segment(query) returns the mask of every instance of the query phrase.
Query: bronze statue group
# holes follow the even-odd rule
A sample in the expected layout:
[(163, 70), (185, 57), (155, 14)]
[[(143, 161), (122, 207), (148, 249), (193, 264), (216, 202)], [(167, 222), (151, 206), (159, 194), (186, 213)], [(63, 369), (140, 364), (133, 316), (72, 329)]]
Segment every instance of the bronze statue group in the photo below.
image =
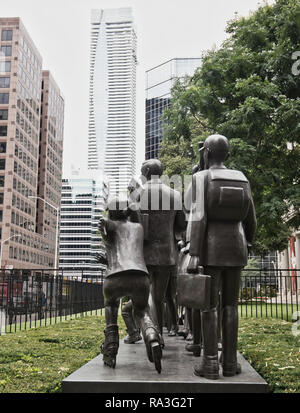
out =
[[(106, 248), (107, 270), (103, 288), (105, 301), (105, 314), (106, 320), (105, 339), (101, 346), (104, 364), (114, 369), (119, 346), (119, 339), (117, 319), (120, 300), (124, 297), (130, 299), (122, 309), (122, 314), (128, 333), (124, 343), (133, 344), (141, 340), (140, 331), (143, 337), (149, 361), (153, 363), (160, 374), (164, 346), (163, 331), (165, 307), (170, 317), (169, 336), (183, 335), (194, 340), (186, 349), (199, 356), (203, 347), (203, 354), (194, 369), (196, 375), (215, 380), (219, 378), (219, 364), (222, 364), (222, 376), (233, 376), (241, 371), (237, 358), (238, 316), (238, 296), (241, 271), (247, 262), (248, 250), (251, 245), (256, 226), (255, 212), (249, 182), (242, 172), (225, 168), (224, 163), (229, 154), (229, 141), (223, 135), (211, 135), (205, 141), (200, 151), (200, 162), (193, 168), (192, 179), (183, 204), (181, 194), (161, 181), (162, 165), (158, 159), (144, 161), (141, 171), (144, 182), (141, 188), (131, 183), (127, 200), (119, 197), (110, 198), (107, 207), (107, 217), (100, 217), (99, 226)], [(185, 308), (184, 329), (179, 332), (176, 297), (176, 289), (179, 266), (184, 273), (197, 275), (203, 273), (210, 278), (209, 290), (204, 292), (200, 289), (208, 286), (199, 283), (199, 291), (190, 291), (191, 296), (207, 294), (208, 298), (205, 308)]]

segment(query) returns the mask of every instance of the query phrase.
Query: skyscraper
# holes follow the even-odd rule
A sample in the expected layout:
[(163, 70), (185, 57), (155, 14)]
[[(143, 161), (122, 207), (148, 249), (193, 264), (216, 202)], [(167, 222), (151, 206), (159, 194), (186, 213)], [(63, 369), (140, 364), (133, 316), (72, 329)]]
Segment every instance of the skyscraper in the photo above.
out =
[[(64, 103), (56, 86), (55, 102), (45, 95), (52, 93), (52, 86), (44, 84), (42, 93), (42, 82), (44, 78), (42, 70), (42, 58), (40, 54), (19, 18), (0, 18), (0, 207), (1, 267), (28, 268), (53, 268), (55, 264), (56, 228), (56, 216), (48, 208), (47, 203), (36, 198), (49, 199), (55, 208), (60, 208), (60, 179), (62, 158), (63, 122)], [(47, 173), (48, 166), (54, 172)]]
[(201, 58), (174, 58), (151, 69), (146, 72), (146, 106), (145, 117), (146, 136), (145, 149), (145, 159), (158, 158), (159, 144), (163, 135), (162, 122), (163, 124), (163, 113), (165, 109), (169, 107), (171, 96), (171, 90), (176, 80), (184, 78), (187, 75), (192, 75), (201, 64)]
[(104, 212), (107, 195), (107, 186), (105, 181), (98, 170), (91, 170), (84, 173), (76, 173), (79, 171), (73, 171), (73, 174), (62, 180), (61, 219), (60, 242), (60, 268), (64, 270), (72, 270), (73, 275), (82, 275), (87, 278), (98, 275), (104, 271), (105, 266), (97, 263), (96, 254), (104, 250), (98, 228), (100, 214)]
[(90, 76), (89, 125), (88, 158), (88, 169), (101, 169), (105, 175), (109, 177), (110, 183), (109, 194), (116, 194), (125, 190), (130, 179), (135, 174), (136, 154), (136, 128), (135, 124), (136, 118), (136, 37), (131, 8), (118, 8), (120, 9), (92, 10), (91, 23)]

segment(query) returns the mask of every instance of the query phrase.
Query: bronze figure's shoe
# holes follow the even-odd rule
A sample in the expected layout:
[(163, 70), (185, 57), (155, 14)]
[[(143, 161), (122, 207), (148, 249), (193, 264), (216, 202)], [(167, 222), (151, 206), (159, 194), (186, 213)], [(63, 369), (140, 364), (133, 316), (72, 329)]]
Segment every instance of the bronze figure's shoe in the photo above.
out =
[(155, 364), (155, 367), (159, 374), (161, 371), (161, 362), (162, 354), (160, 337), (161, 337), (157, 331), (152, 327), (148, 327), (144, 333), (144, 339), (146, 347), (147, 354), (149, 361)]
[(171, 337), (175, 337), (177, 334), (178, 330), (175, 328), (173, 328), (169, 331), (168, 336)]
[(188, 330), (184, 330), (186, 329), (179, 331), (178, 331), (177, 335), (181, 337), (184, 337), (185, 340), (188, 335)]
[(241, 367), (240, 363), (236, 362), (238, 363), (234, 363), (231, 365), (224, 365), (222, 366), (223, 370), (223, 376), (227, 377), (231, 377), (241, 373)]
[(186, 351), (191, 352), (193, 352), (193, 355), (196, 357), (200, 357), (201, 353), (201, 345), (199, 344), (187, 344), (185, 347)]
[(128, 335), (129, 336), (125, 337), (124, 342), (126, 344), (133, 344), (141, 340), (142, 340), (142, 336), (140, 335), (139, 331), (137, 331), (132, 334), (128, 334)]
[(190, 331), (186, 337), (186, 341), (193, 341), (193, 336), (191, 332)]
[(159, 342), (155, 341), (153, 342), (151, 342), (151, 344), (152, 358), (155, 365), (155, 368), (160, 375), (162, 367), (161, 366), (161, 361), (162, 355), (161, 346)]
[(198, 376), (204, 377), (211, 380), (217, 380), (219, 377), (219, 369), (218, 360), (217, 356), (203, 356), (200, 361), (200, 364), (196, 365), (194, 369), (194, 374)]
[(101, 344), (100, 349), (100, 350), (103, 355), (103, 360), (104, 364), (112, 368), (115, 368), (116, 364), (116, 358), (118, 351), (119, 345), (119, 341), (118, 326), (116, 325), (108, 325), (104, 331), (105, 337), (105, 341)]

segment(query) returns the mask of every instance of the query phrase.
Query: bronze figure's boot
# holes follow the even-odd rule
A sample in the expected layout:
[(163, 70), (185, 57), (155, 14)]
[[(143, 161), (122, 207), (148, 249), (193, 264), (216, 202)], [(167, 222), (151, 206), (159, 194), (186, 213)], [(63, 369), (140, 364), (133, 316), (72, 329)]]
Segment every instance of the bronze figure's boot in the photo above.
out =
[(202, 325), (202, 331), (203, 345), (204, 353), (200, 361), (200, 364), (195, 366), (194, 373), (199, 376), (202, 376), (208, 379), (215, 380), (219, 378), (218, 350), (218, 343), (217, 338), (218, 334), (217, 325), (217, 313), (216, 309), (206, 311), (201, 312)]
[(105, 340), (101, 345), (100, 350), (103, 355), (103, 360), (104, 364), (110, 367), (115, 368), (116, 362), (116, 358), (118, 351), (119, 346), (119, 342), (118, 325), (111, 324), (113, 325), (108, 325), (104, 331), (105, 336)]
[(201, 353), (201, 344), (197, 344), (193, 343), (195, 344), (187, 344), (185, 347), (186, 351), (191, 352), (192, 352), (195, 357), (200, 357)]
[(162, 370), (161, 363), (162, 353), (160, 335), (156, 328), (150, 323), (145, 323), (141, 323), (142, 328), (142, 332), (144, 340), (146, 347), (147, 355), (150, 362), (154, 363), (156, 369), (158, 373), (161, 373), (161, 368)]
[(238, 326), (238, 311), (237, 307), (233, 306), (227, 306), (223, 309), (222, 320), (222, 360), (223, 376), (229, 377), (241, 373), (241, 365), (237, 361), (237, 348)]

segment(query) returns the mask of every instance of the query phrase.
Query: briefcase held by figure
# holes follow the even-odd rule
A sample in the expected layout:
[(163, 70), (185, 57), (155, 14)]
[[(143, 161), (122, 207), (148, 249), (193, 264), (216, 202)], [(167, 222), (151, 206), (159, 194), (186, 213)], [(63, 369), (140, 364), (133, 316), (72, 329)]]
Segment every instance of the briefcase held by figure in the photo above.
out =
[(187, 267), (189, 262), (190, 256), (187, 251), (183, 249), (179, 255), (179, 263), (177, 285), (177, 297), (178, 305), (196, 309), (203, 310), (209, 308), (210, 300), (210, 292), (211, 276), (203, 274), (203, 267), (198, 267), (198, 273), (187, 273)]

